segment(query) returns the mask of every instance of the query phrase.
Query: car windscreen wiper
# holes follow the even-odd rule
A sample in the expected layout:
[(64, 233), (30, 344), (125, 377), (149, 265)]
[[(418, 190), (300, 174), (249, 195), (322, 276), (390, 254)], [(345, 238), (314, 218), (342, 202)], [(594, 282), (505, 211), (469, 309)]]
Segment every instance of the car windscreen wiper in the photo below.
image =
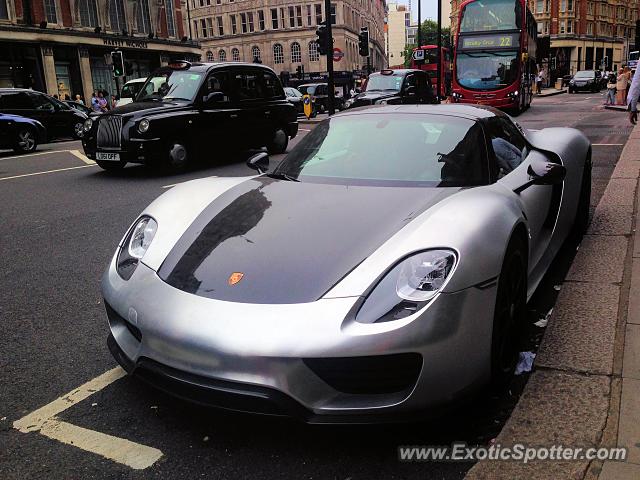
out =
[(300, 182), (300, 180), (296, 178), (285, 173), (279, 172), (273, 172), (271, 173), (267, 173), (266, 175), (271, 178), (280, 179), (295, 182)]

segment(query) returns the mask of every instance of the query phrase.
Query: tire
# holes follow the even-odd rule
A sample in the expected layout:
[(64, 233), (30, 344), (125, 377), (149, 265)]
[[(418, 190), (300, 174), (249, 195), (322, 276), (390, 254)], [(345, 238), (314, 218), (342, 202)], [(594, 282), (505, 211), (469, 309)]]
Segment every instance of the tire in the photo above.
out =
[(281, 154), (285, 153), (288, 146), (289, 139), (287, 133), (282, 128), (278, 128), (274, 133), (273, 137), (271, 141), (267, 146), (268, 153), (272, 155)]
[(16, 138), (15, 143), (13, 148), (15, 152), (19, 154), (23, 154), (33, 152), (37, 149), (37, 145), (38, 145), (36, 133), (32, 128), (28, 127), (20, 127), (16, 134)]
[(187, 147), (182, 143), (175, 141), (173, 142), (169, 142), (165, 165), (166, 169), (171, 173), (179, 173), (184, 171), (187, 169), (190, 160)]
[(97, 165), (101, 168), (106, 171), (117, 171), (123, 169), (127, 162), (125, 161), (113, 162), (115, 161), (100, 161), (96, 160)]
[(520, 237), (516, 236), (510, 240), (503, 262), (498, 284), (492, 334), (491, 357), (491, 383), (494, 388), (499, 389), (507, 385), (513, 375), (518, 360), (520, 335), (526, 320), (527, 268), (527, 262), (526, 245)]
[(81, 122), (79, 122), (74, 124), (74, 127), (73, 138), (78, 139), (82, 138), (84, 130), (83, 129), (83, 125), (85, 125)]
[(576, 216), (573, 224), (571, 233), (575, 240), (579, 240), (583, 237), (587, 230), (589, 221), (591, 193), (592, 179), (591, 174), (592, 168), (591, 155), (591, 151), (590, 149), (585, 160), (585, 165), (582, 178), (578, 204), (576, 211)]

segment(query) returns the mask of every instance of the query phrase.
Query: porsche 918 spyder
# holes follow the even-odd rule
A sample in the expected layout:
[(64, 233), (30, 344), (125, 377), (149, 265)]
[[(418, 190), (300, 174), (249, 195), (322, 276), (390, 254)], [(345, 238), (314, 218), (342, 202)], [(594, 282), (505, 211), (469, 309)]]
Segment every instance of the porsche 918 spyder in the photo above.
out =
[(503, 383), (513, 372), (518, 356), (518, 331), (525, 322), (525, 306), (566, 238), (584, 233), (588, 222), (591, 185), (591, 145), (581, 132), (569, 128), (525, 129), (495, 109), (460, 105), (389, 105), (348, 111), (321, 122), (269, 173), (267, 153), (258, 153), (247, 161), (260, 174), (242, 178), (206, 178), (179, 184), (149, 205), (124, 235), (103, 278), (102, 289), (110, 327), (108, 346), (119, 363), (130, 373), (160, 389), (191, 401), (236, 410), (298, 417), (308, 422), (372, 422), (409, 418), (438, 410), (490, 383)]

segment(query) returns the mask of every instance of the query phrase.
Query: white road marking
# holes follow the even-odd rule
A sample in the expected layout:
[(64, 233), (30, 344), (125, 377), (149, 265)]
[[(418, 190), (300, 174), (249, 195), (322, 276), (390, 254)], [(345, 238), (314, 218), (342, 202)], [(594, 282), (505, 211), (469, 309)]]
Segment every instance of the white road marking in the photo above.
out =
[(607, 144), (601, 143), (603, 144), (592, 144), (592, 146), (622, 146), (625, 144), (619, 143), (615, 143)]
[(95, 164), (96, 162), (90, 159), (78, 150), (71, 150), (68, 152), (75, 156), (81, 160), (85, 163), (91, 165)]
[(19, 159), (28, 157), (46, 155), (50, 154), (59, 153), (69, 152), (69, 150), (53, 150), (51, 151), (39, 152), (28, 154), (17, 155), (5, 157), (0, 157), (0, 161), (4, 160)]
[(145, 469), (157, 461), (163, 454), (160, 450), (127, 440), (73, 425), (58, 419), (57, 415), (123, 377), (127, 374), (122, 368), (116, 367), (91, 380), (70, 392), (14, 422), (13, 427), (23, 433), (36, 432), (61, 442), (102, 456), (113, 461), (126, 465), (134, 469)]
[(42, 175), (46, 174), (59, 172), (64, 171), (84, 168), (96, 166), (94, 163), (90, 165), (86, 165), (57, 169), (47, 171), (24, 174), (6, 177), (0, 177), (0, 181), (8, 180), (26, 177), (38, 175)]

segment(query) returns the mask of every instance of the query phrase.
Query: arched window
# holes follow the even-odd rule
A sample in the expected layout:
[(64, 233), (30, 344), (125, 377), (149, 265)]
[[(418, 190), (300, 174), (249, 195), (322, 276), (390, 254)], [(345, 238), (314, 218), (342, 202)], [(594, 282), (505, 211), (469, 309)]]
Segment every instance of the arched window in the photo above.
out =
[(226, 54), (225, 50), (221, 49), (220, 49), (218, 54), (219, 56), (219, 61), (222, 62), (226, 61)]
[(214, 62), (214, 56), (212, 52), (207, 50), (206, 55), (207, 62)]
[(320, 61), (319, 60), (318, 43), (315, 41), (311, 41), (309, 44), (308, 49), (309, 57), (309, 61), (314, 62)]
[(301, 49), (299, 42), (295, 42), (291, 44), (291, 62), (294, 63), (300, 63), (302, 62)]
[(237, 48), (233, 48), (231, 52), (233, 62), (234, 61), (239, 61), (240, 59), (239, 51)]
[(273, 49), (274, 64), (280, 64), (284, 63), (284, 53), (283, 48), (281, 44), (274, 44)]
[(259, 47), (257, 46), (253, 46), (251, 50), (252, 54), (252, 61), (257, 61), (255, 60), (261, 61), (261, 52)]

